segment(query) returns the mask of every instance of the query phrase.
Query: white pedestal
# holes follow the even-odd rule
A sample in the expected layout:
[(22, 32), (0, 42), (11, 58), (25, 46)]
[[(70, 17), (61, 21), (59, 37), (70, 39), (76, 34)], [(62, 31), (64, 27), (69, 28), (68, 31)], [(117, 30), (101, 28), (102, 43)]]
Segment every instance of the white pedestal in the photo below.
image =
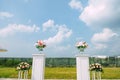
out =
[(87, 55), (83, 54), (80, 54), (76, 55), (76, 61), (77, 75), (77, 80), (90, 80), (89, 66), (89, 57)]
[(44, 76), (45, 62), (45, 54), (33, 54), (33, 58), (32, 69), (32, 80), (44, 80)]

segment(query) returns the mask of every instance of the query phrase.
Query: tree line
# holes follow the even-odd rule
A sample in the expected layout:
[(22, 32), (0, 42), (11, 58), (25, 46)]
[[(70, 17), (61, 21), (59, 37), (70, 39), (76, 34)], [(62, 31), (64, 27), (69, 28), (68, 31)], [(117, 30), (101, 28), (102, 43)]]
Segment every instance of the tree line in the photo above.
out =
[[(76, 59), (74, 58), (46, 58), (45, 62), (45, 66), (48, 67), (75, 67), (76, 65)], [(102, 66), (107, 67), (120, 67), (120, 58), (112, 57), (103, 58), (89, 57), (89, 62), (90, 64), (95, 63), (100, 63)], [(30, 64), (31, 66), (32, 64), (32, 58), (0, 58), (0, 66), (3, 67), (15, 67), (21, 62), (26, 62)]]

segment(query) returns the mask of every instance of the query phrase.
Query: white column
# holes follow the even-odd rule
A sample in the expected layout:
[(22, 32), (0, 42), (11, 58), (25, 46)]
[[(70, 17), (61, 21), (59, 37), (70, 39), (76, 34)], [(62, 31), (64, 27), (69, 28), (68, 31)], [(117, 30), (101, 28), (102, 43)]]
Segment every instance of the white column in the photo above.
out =
[(44, 80), (44, 76), (45, 62), (45, 54), (33, 54), (33, 58), (32, 69), (32, 80)]
[(83, 54), (78, 54), (76, 57), (76, 61), (77, 75), (77, 80), (90, 80), (89, 66), (89, 57), (87, 55)]

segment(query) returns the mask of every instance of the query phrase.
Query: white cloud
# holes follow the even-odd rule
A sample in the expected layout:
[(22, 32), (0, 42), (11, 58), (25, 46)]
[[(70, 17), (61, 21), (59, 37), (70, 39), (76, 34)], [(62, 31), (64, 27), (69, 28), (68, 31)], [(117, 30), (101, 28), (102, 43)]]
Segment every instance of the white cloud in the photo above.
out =
[(95, 47), (93, 48), (98, 49), (102, 49), (107, 48), (107, 45), (104, 43), (94, 43), (94, 45)]
[[(103, 31), (99, 33), (95, 33), (91, 39), (92, 44), (91, 51), (92, 53), (92, 51), (98, 54), (103, 54), (110, 55), (119, 54), (120, 49), (119, 48), (120, 46), (118, 45), (120, 42), (119, 43), (120, 37), (117, 35), (120, 34), (119, 30), (120, 30), (120, 4), (119, 6), (120, 0), (88, 0), (88, 4), (83, 10), (80, 14), (79, 19), (86, 23), (87, 25), (88, 26), (89, 26), (95, 30), (98, 31), (97, 29), (103, 29)], [(94, 49), (93, 47), (94, 45)], [(107, 27), (109, 28), (106, 28)]]
[(83, 8), (81, 2), (77, 0), (71, 0), (71, 2), (69, 4), (70, 7), (77, 10), (82, 10)]
[(61, 43), (63, 40), (70, 37), (72, 33), (72, 30), (68, 29), (65, 25), (62, 25), (58, 27), (58, 31), (56, 35), (52, 37), (50, 37), (46, 40), (45, 41), (48, 45), (52, 45)]
[(1, 37), (5, 37), (16, 33), (17, 32), (37, 32), (39, 29), (40, 28), (35, 25), (32, 26), (20, 24), (9, 24), (8, 26), (2, 29), (0, 29), (0, 35)]
[(8, 12), (0, 12), (0, 18), (10, 18), (14, 16), (14, 15)]
[(61, 43), (63, 40), (70, 37), (72, 33), (72, 30), (68, 29), (66, 25), (59, 25), (54, 23), (54, 20), (49, 19), (47, 22), (43, 23), (43, 31), (45, 31), (49, 29), (49, 30), (55, 30), (53, 31), (52, 32), (56, 31), (54, 32), (56, 33), (55, 36), (51, 37), (49, 37), (46, 41), (45, 39), (46, 44), (51, 46), (52, 45)]
[(104, 28), (102, 32), (94, 34), (92, 38), (92, 41), (95, 42), (105, 42), (109, 41), (112, 37), (119, 35), (118, 34), (113, 32), (112, 30), (108, 28)]
[(116, 36), (118, 36), (118, 34), (113, 32), (112, 30), (108, 28), (104, 28), (102, 32), (98, 33), (95, 33), (92, 38), (91, 40), (93, 44), (94, 44), (96, 48), (100, 49), (105, 48), (107, 47), (106, 43), (108, 42)]
[(120, 0), (89, 0), (88, 6), (85, 7), (83, 11), (80, 15), (79, 18), (87, 24), (87, 25), (92, 26), (101, 26), (106, 27), (106, 25), (110, 27), (112, 27), (114, 25), (113, 29), (114, 28), (119, 26), (117, 25), (120, 25), (119, 20), (120, 22), (120, 14), (119, 16), (120, 12), (120, 4), (119, 6)]
[(43, 23), (42, 27), (43, 25), (43, 31), (45, 31), (49, 28), (51, 28), (56, 25), (54, 25), (54, 20), (49, 19), (47, 22)]

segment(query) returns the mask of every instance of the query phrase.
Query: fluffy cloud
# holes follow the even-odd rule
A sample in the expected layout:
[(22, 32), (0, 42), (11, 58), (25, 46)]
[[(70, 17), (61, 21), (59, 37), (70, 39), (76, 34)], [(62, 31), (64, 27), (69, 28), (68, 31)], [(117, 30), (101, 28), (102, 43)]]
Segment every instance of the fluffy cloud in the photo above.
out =
[(83, 8), (81, 2), (77, 0), (71, 0), (71, 2), (69, 4), (70, 7), (77, 10), (82, 10)]
[(2, 29), (0, 29), (0, 35), (1, 37), (5, 37), (16, 33), (17, 32), (37, 32), (39, 29), (40, 28), (35, 25), (31, 26), (20, 24), (9, 24), (8, 26)]
[(111, 38), (118, 35), (118, 34), (113, 32), (112, 30), (108, 28), (104, 28), (102, 32), (101, 33), (97, 33), (93, 35), (92, 40), (94, 42), (106, 42), (110, 40), (110, 38)]
[(95, 33), (92, 38), (91, 40), (93, 44), (94, 44), (96, 48), (100, 49), (105, 48), (107, 47), (106, 43), (110, 41), (112, 40), (110, 39), (112, 39), (116, 36), (118, 36), (118, 34), (113, 32), (112, 30), (108, 28), (104, 28), (102, 32), (98, 33)]
[(44, 25), (42, 25), (43, 27), (43, 31), (45, 31), (49, 28), (52, 28), (54, 25), (54, 21), (50, 19), (46, 22), (42, 24)]
[[(94, 48), (92, 47), (91, 48), (90, 50), (96, 53), (97, 52), (99, 54), (104, 54), (111, 55), (112, 52), (113, 55), (118, 54), (119, 54), (120, 49), (119, 48), (120, 46), (118, 45), (120, 42), (119, 43), (120, 37), (117, 35), (120, 34), (119, 29), (120, 31), (120, 22), (119, 24), (120, 18), (120, 4), (119, 6), (120, 0), (88, 0), (88, 4), (83, 10), (80, 14), (79, 19), (86, 23), (87, 25), (88, 26), (93, 27), (96, 31), (100, 31), (96, 29), (103, 29), (103, 31), (99, 33), (95, 33), (91, 39), (91, 41), (94, 46)], [(109, 28), (106, 28), (107, 27)]]
[(54, 20), (49, 20), (43, 24), (43, 30), (45, 30), (45, 31), (49, 29), (47, 28), (52, 29), (54, 29), (52, 28), (56, 29), (57, 32), (55, 36), (51, 37), (50, 37), (46, 40), (44, 41), (49, 45), (58, 44), (62, 42), (65, 38), (69, 38), (71, 36), (72, 32), (72, 30), (67, 28), (67, 26), (65, 25), (59, 25), (54, 23)]
[(14, 15), (8, 12), (0, 12), (0, 18), (3, 18), (1, 19), (6, 18), (10, 18), (14, 16)]
[(69, 38), (71, 36), (72, 32), (73, 31), (69, 29), (64, 25), (58, 27), (58, 31), (56, 35), (52, 37), (50, 37), (46, 40), (44, 41), (49, 45), (57, 44), (61, 42), (66, 38)]
[(79, 18), (87, 24), (87, 25), (92, 26), (101, 26), (105, 27), (107, 26), (111, 27), (114, 26), (114, 28), (119, 26), (117, 25), (120, 25), (119, 20), (120, 22), (120, 14), (119, 16), (120, 12), (120, 4), (119, 6), (120, 0), (89, 0), (88, 4), (89, 5), (85, 7), (83, 11), (80, 15)]

